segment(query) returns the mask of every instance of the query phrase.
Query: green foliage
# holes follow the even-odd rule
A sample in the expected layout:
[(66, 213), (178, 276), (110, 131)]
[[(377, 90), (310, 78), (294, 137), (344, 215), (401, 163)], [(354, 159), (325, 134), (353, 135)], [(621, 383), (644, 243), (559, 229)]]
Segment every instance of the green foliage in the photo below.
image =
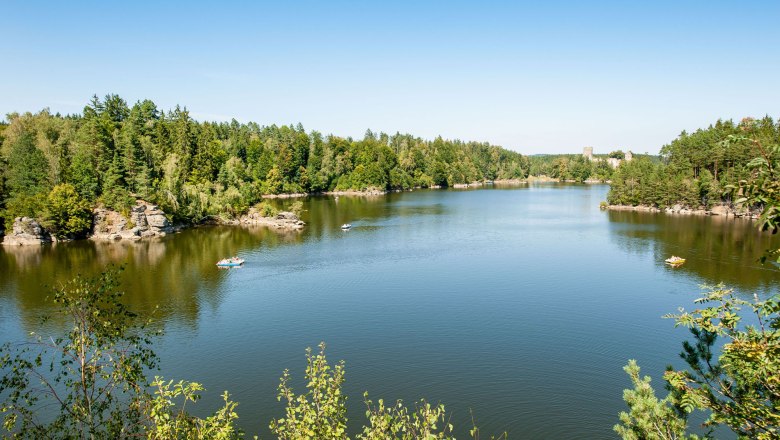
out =
[[(690, 329), (694, 341), (684, 341), (681, 356), (688, 366), (685, 370), (668, 370), (664, 376), (671, 396), (663, 401), (657, 401), (649, 388), (649, 377), (638, 381), (638, 367), (632, 362), (627, 369), (635, 384), (635, 391), (626, 390), (626, 400), (631, 408), (631, 414), (621, 414), (622, 424), (614, 428), (626, 438), (651, 438), (643, 435), (656, 425), (674, 427), (675, 436), (684, 432), (683, 415), (699, 408), (710, 413), (705, 426), (726, 425), (741, 438), (772, 439), (780, 438), (780, 294), (761, 301), (756, 294), (751, 302), (738, 296), (731, 290), (719, 285), (705, 288), (704, 296), (695, 301), (704, 307), (665, 316), (675, 320), (676, 324)], [(722, 153), (740, 145), (751, 144), (759, 150), (760, 156), (746, 164), (753, 173), (740, 182), (739, 190), (746, 195), (735, 203), (762, 206), (763, 214), (759, 221), (759, 229), (777, 231), (778, 185), (776, 172), (780, 148), (775, 143), (765, 148), (760, 133), (772, 132), (773, 128), (748, 120), (741, 123), (741, 129), (750, 136), (730, 136), (720, 144)], [(708, 170), (701, 170), (700, 192), (713, 185), (715, 174), (710, 182)], [(737, 192), (737, 186), (729, 185), (731, 194)], [(671, 406), (680, 418), (675, 419)]]
[(24, 133), (11, 145), (8, 157), (8, 168), (6, 172), (6, 184), (11, 196), (28, 195), (37, 194), (48, 190), (49, 186), (48, 175), (48, 163), (42, 151), (36, 147), (34, 138), (31, 133)]
[(290, 205), (289, 210), (291, 212), (297, 216), (300, 217), (304, 209), (303, 208), (303, 202), (299, 200), (297, 200)]
[(583, 182), (587, 180), (598, 180), (604, 182), (611, 179), (614, 171), (611, 165), (602, 158), (598, 158), (590, 161), (582, 155), (536, 155), (529, 158), (529, 171), (530, 175), (540, 177), (544, 176), (562, 181), (568, 181)]
[(82, 237), (88, 232), (92, 225), (92, 214), (89, 203), (80, 196), (73, 185), (67, 184), (61, 184), (54, 187), (47, 197), (45, 212), (42, 221), (44, 226), (54, 235), (60, 238), (69, 238)]
[[(630, 413), (620, 413), (621, 424), (614, 428), (624, 439), (667, 438), (695, 438), (684, 435), (686, 415), (697, 409), (704, 410), (710, 414), (704, 426), (714, 427), (725, 424), (741, 438), (772, 439), (780, 438), (780, 295), (761, 301), (757, 296), (751, 301), (741, 299), (732, 290), (719, 286), (707, 287), (703, 297), (695, 301), (706, 306), (689, 312), (680, 309), (680, 313), (665, 316), (675, 320), (677, 326), (689, 327), (694, 341), (684, 341), (681, 356), (689, 367), (684, 370), (669, 370), (663, 375), (671, 394), (663, 400), (658, 400), (649, 384), (651, 378), (640, 379), (638, 366), (632, 360), (625, 369), (631, 377), (634, 384), (634, 390), (625, 390), (624, 397), (630, 408)], [(720, 354), (715, 353), (720, 345)], [(719, 337), (723, 342), (717, 345)]]
[(15, 217), (28, 217), (33, 218), (40, 217), (45, 210), (46, 194), (21, 194), (5, 200), (5, 209), (3, 213), (6, 230), (11, 230)]
[(614, 168), (605, 161), (599, 161), (594, 164), (590, 177), (590, 178), (604, 182), (608, 181), (612, 179), (614, 172)]
[(195, 222), (209, 215), (236, 216), (258, 201), (261, 194), (319, 192), (337, 188), (347, 190), (384, 190), (451, 185), (482, 180), (526, 178), (530, 167), (528, 157), (485, 143), (438, 139), (427, 141), (405, 134), (386, 135), (367, 132), (363, 140), (304, 132), (302, 125), (261, 127), (255, 124), (197, 122), (191, 119), (186, 108), (176, 107), (173, 111), (162, 112), (148, 99), (129, 106), (120, 96), (108, 95), (103, 98), (93, 97), (80, 116), (51, 115), (45, 110), (35, 114), (11, 114), (3, 132), (2, 158), (7, 159), (5, 191), (0, 185), (0, 205), (7, 203), (6, 219), (22, 215), (40, 217), (40, 207), (32, 202), (35, 197), (44, 197), (55, 184), (70, 183), (82, 198), (121, 211), (126, 210), (139, 197), (158, 204), (178, 221)]
[(98, 174), (93, 156), (84, 148), (80, 148), (73, 153), (70, 166), (70, 182), (76, 189), (81, 196), (88, 200), (93, 201), (96, 199), (99, 193), (99, 187)]
[(266, 176), (263, 188), (263, 192), (267, 194), (278, 194), (283, 191), (284, 183), (279, 168), (273, 167)]
[(36, 148), (34, 138), (31, 133), (25, 131), (11, 143), (8, 151), (7, 164), (4, 171), (4, 191), (5, 199), (0, 201), (0, 205), (5, 205), (4, 216), (6, 229), (10, 229), (16, 217), (27, 217), (38, 218), (43, 213), (45, 197), (49, 190), (48, 163), (42, 151)]
[(592, 163), (582, 156), (580, 155), (575, 157), (570, 161), (569, 170), (569, 175), (571, 179), (577, 182), (583, 182), (589, 178), (592, 172)]
[[(608, 199), (613, 204), (635, 205), (639, 204), (663, 207), (679, 204), (692, 209), (709, 208), (716, 204), (732, 204), (734, 198), (743, 198), (737, 189), (751, 194), (751, 189), (762, 188), (761, 192), (765, 197), (776, 198), (778, 177), (776, 164), (780, 157), (780, 124), (768, 117), (758, 120), (747, 118), (736, 124), (731, 121), (718, 121), (706, 129), (690, 133), (684, 132), (661, 150), (663, 163), (637, 166), (637, 160), (622, 163), (613, 176)], [(759, 197), (741, 199), (740, 203), (747, 202), (750, 207), (760, 209), (764, 206), (777, 206), (775, 202), (767, 203)], [(772, 229), (772, 218), (777, 218), (777, 212), (766, 212), (762, 223)]]
[[(54, 293), (53, 299), (61, 316), (67, 317), (73, 327), (64, 337), (46, 339), (37, 335), (34, 341), (19, 345), (4, 344), (0, 358), (0, 369), (4, 374), (0, 380), (0, 395), (7, 396), (1, 407), (5, 429), (27, 438), (126, 438), (141, 431), (142, 409), (146, 386), (145, 370), (155, 367), (157, 359), (150, 347), (152, 332), (148, 331), (143, 323), (119, 301), (123, 295), (117, 288), (118, 271), (109, 271), (94, 279), (76, 278)], [(41, 420), (37, 410), (41, 405), (52, 405), (60, 410), (51, 421)]]
[[(746, 165), (751, 171), (750, 177), (739, 182), (744, 197), (736, 201), (736, 203), (744, 203), (750, 206), (755, 206), (762, 210), (758, 223), (758, 229), (775, 233), (780, 229), (780, 142), (764, 146), (760, 139), (739, 137), (733, 136), (728, 139), (727, 145), (734, 143), (748, 142), (754, 144), (761, 154)], [(780, 263), (780, 249), (767, 251), (761, 259), (762, 263), (771, 258)]]
[[(708, 306), (689, 312), (667, 315), (676, 320), (676, 325), (688, 327), (694, 336), (694, 342), (684, 342), (684, 351), (681, 355), (689, 366), (688, 370), (667, 372), (665, 378), (673, 390), (679, 393), (681, 405), (689, 411), (697, 407), (711, 412), (707, 425), (725, 425), (744, 438), (771, 439), (780, 437), (780, 295), (763, 301), (755, 297), (753, 301), (741, 300), (733, 291), (722, 286), (709, 287), (704, 296), (695, 302)], [(720, 355), (715, 359), (714, 349), (717, 338), (724, 339)], [(752, 317), (742, 316), (742, 308), (747, 309)]]
[[(325, 356), (325, 344), (320, 342), (318, 354), (314, 355), (309, 347), (306, 351), (307, 363), (305, 375), (307, 390), (305, 394), (295, 394), (289, 385), (290, 379), (289, 371), (285, 370), (280, 381), (278, 399), (286, 402), (285, 417), (270, 422), (270, 429), (280, 440), (319, 439), (332, 439), (347, 440), (346, 425), (347, 420), (346, 407), (346, 397), (341, 390), (344, 380), (344, 361), (331, 368)], [(455, 439), (452, 435), (453, 427), (449, 422), (444, 405), (432, 405), (424, 400), (419, 401), (412, 410), (404, 406), (403, 402), (399, 400), (389, 408), (381, 398), (376, 404), (368, 399), (368, 393), (364, 393), (364, 401), (367, 407), (366, 416), (369, 422), (355, 438), (365, 440), (416, 440)], [(471, 437), (478, 440), (480, 436), (479, 429), (475, 426), (471, 431)], [(506, 433), (498, 438), (506, 439)]]
[(390, 439), (407, 440), (424, 439), (428, 440), (441, 439), (455, 440), (451, 433), (453, 428), (446, 416), (444, 405), (441, 404), (434, 406), (424, 400), (417, 403), (414, 411), (410, 413), (409, 409), (399, 399), (392, 407), (386, 407), (381, 398), (375, 406), (365, 392), (364, 397), (367, 407), (366, 416), (369, 420), (370, 425), (364, 428), (362, 433), (356, 439), (369, 440), (381, 440)]
[(256, 205), (255, 209), (259, 212), (262, 217), (274, 217), (280, 212), (275, 208), (269, 203), (263, 202), (257, 205)]
[[(223, 394), (224, 406), (206, 418), (195, 417), (186, 412), (186, 404), (198, 401), (203, 388), (199, 383), (181, 381), (175, 384), (158, 377), (150, 384), (145, 375), (147, 371), (156, 367), (158, 359), (151, 348), (152, 338), (158, 333), (122, 304), (122, 292), (118, 290), (119, 270), (109, 270), (94, 279), (75, 278), (53, 294), (57, 318), (64, 318), (66, 327), (70, 328), (64, 336), (47, 338), (34, 334), (34, 340), (19, 344), (6, 343), (0, 349), (0, 394), (4, 399), (0, 405), (4, 429), (12, 438), (33, 439), (51, 438), (116, 439), (144, 438), (155, 439), (238, 439), (243, 434), (233, 426), (237, 418), (236, 403), (231, 401), (227, 393)], [(40, 409), (46, 407), (54, 408), (53, 416), (42, 415)], [(151, 384), (154, 394), (147, 392)]]
[(608, 156), (609, 158), (624, 159), (625, 157), (625, 153), (621, 150), (617, 150), (609, 153)]
[(698, 439), (696, 435), (685, 435), (687, 424), (685, 414), (679, 414), (675, 409), (676, 402), (672, 393), (661, 401), (656, 397), (655, 392), (650, 384), (651, 380), (649, 376), (641, 377), (639, 366), (635, 360), (630, 360), (623, 370), (630, 376), (634, 388), (624, 390), (623, 398), (629, 408), (629, 412), (621, 412), (619, 416), (621, 423), (614, 426), (614, 430), (625, 440), (661, 440), (686, 439)]
[(313, 439), (329, 440), (347, 439), (346, 430), (346, 397), (342, 392), (341, 387), (344, 381), (344, 365), (343, 361), (332, 368), (328, 363), (324, 353), (325, 345), (321, 342), (319, 354), (313, 355), (311, 349), (307, 349), (307, 365), (305, 375), (307, 383), (307, 393), (296, 395), (289, 385), (290, 376), (288, 370), (284, 371), (279, 387), (278, 400), (286, 400), (285, 417), (270, 422), (270, 430), (282, 440)]
[[(4, 210), (5, 201), (7, 198), (7, 191), (5, 181), (6, 166), (5, 162), (0, 155), (0, 229), (4, 226)], [(2, 141), (0, 138), (0, 146)]]
[[(211, 416), (204, 418), (195, 417), (186, 412), (187, 403), (196, 403), (200, 398), (199, 392), (205, 390), (200, 383), (181, 381), (174, 384), (172, 380), (167, 382), (157, 375), (151, 385), (154, 389), (154, 397), (148, 401), (143, 413), (148, 417), (148, 428), (144, 435), (151, 440), (175, 440), (179, 439), (196, 440), (229, 440), (242, 438), (244, 434), (233, 426), (238, 417), (235, 411), (238, 404), (230, 400), (227, 392), (222, 394), (224, 405)], [(177, 401), (181, 402), (177, 409)]]
[(223, 191), (217, 191), (217, 201), (219, 204), (219, 211), (232, 217), (235, 217), (244, 213), (249, 209), (245, 197), (240, 190), (233, 186), (229, 186)]
[(607, 196), (607, 203), (617, 205), (627, 205), (650, 204), (664, 205), (667, 201), (664, 197), (668, 183), (660, 172), (661, 165), (657, 164), (646, 158), (640, 157), (628, 162), (622, 163), (613, 173), (610, 191)]

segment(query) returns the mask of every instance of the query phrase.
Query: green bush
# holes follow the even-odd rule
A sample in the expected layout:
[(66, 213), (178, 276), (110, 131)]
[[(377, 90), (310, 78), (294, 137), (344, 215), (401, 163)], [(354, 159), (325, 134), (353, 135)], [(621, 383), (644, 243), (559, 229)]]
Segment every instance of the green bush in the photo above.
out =
[(67, 184), (59, 184), (52, 189), (47, 198), (42, 223), (51, 233), (59, 238), (76, 238), (85, 236), (89, 231), (92, 225), (92, 214), (89, 202), (80, 196), (73, 185)]
[(303, 208), (303, 202), (299, 200), (297, 200), (290, 205), (289, 210), (291, 212), (297, 216), (300, 217), (304, 209)]
[(279, 211), (275, 208), (268, 202), (262, 202), (254, 207), (259, 212), (262, 217), (275, 217)]

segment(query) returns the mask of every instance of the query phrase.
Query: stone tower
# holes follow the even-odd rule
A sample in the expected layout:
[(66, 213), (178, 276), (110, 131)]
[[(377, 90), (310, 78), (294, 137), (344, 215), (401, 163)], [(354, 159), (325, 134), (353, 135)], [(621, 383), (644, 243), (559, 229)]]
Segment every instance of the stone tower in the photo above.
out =
[(594, 160), (593, 159), (593, 147), (584, 147), (583, 152), (583, 156), (590, 161)]
[(629, 151), (628, 150), (625, 154), (625, 161), (627, 162), (632, 160), (633, 158), (633, 154)]

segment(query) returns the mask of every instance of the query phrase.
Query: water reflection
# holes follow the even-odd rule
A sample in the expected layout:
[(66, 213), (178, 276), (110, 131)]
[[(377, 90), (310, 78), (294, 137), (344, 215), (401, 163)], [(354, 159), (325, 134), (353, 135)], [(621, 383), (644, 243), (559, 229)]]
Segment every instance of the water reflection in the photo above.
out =
[[(278, 230), (260, 226), (205, 226), (191, 229), (162, 238), (135, 242), (104, 242), (80, 241), (40, 246), (0, 247), (0, 297), (13, 302), (26, 332), (37, 329), (40, 324), (39, 318), (51, 308), (47, 298), (52, 290), (78, 275), (94, 276), (111, 264), (123, 266), (122, 283), (126, 300), (131, 309), (147, 315), (153, 315), (155, 320), (164, 323), (172, 321), (194, 328), (198, 326), (198, 318), (203, 308), (217, 309), (222, 296), (221, 287), (231, 275), (230, 271), (215, 270), (215, 262), (224, 257), (261, 252), (284, 245), (299, 245), (307, 241), (319, 241), (328, 237), (345, 235), (339, 228), (344, 223), (352, 223), (357, 231), (371, 231), (390, 226), (399, 219), (420, 216), (439, 216), (447, 213), (447, 207), (436, 201), (437, 191), (424, 191), (407, 200), (405, 192), (374, 196), (318, 196), (303, 198), (304, 208), (301, 218), (308, 224), (303, 231)], [(268, 201), (278, 209), (288, 209), (297, 199), (277, 199)]]
[[(72, 279), (75, 275), (94, 276), (111, 264), (123, 266), (122, 283), (126, 300), (131, 309), (147, 314), (153, 313), (159, 321), (175, 320), (195, 327), (202, 306), (218, 307), (220, 286), (230, 275), (229, 271), (215, 271), (215, 262), (226, 256), (239, 255), (256, 249), (261, 242), (264, 247), (270, 248), (303, 241), (300, 232), (274, 231), (264, 227), (200, 227), (160, 239), (136, 242), (104, 242), (82, 241), (42, 246), (0, 248), (0, 289), (5, 297), (11, 297), (21, 310), (45, 312), (51, 306), (46, 299), (53, 289)], [(39, 323), (35, 313), (20, 313), (27, 332), (34, 329)]]
[(611, 232), (610, 236), (622, 249), (635, 254), (652, 254), (655, 260), (660, 261), (672, 255), (683, 256), (687, 261), (682, 267), (668, 269), (683, 272), (696, 277), (703, 283), (710, 284), (720, 282), (747, 292), (771, 293), (777, 289), (780, 273), (773, 265), (762, 266), (757, 260), (767, 248), (780, 246), (780, 237), (757, 231), (755, 223), (749, 220), (719, 216), (685, 216), (623, 211), (608, 211)]
[[(159, 304), (157, 315), (167, 333), (157, 347), (166, 377), (203, 381), (209, 391), (203, 403), (218, 407), (220, 390), (230, 390), (240, 403), (240, 424), (248, 432), (270, 437), (267, 422), (283, 410), (275, 398), (280, 372), (289, 367), (298, 379), (304, 368), (302, 349), (327, 340), (332, 360), (347, 359), (351, 433), (362, 420), (361, 392), (368, 390), (377, 398), (414, 400), (423, 397), (449, 404), (456, 427), (470, 427), (470, 407), (487, 433), (509, 430), (512, 438), (608, 438), (617, 413), (625, 408), (620, 396), (628, 381), (621, 369), (628, 358), (639, 358), (645, 372), (659, 378), (667, 362), (678, 358), (680, 333), (659, 316), (691, 303), (698, 283), (721, 280), (744, 290), (776, 288), (779, 275), (755, 263), (755, 258), (778, 239), (756, 233), (750, 223), (722, 219), (599, 211), (608, 187), (601, 185), (536, 184), (475, 190), (423, 191), (368, 197), (310, 197), (303, 200), (305, 228), (298, 232), (282, 232), (261, 227), (205, 227), (192, 229), (155, 241), (132, 243), (75, 242), (36, 248), (0, 249), (0, 332), (7, 341), (25, 337), (20, 329), (35, 329), (47, 292), (41, 285), (55, 285), (80, 273), (92, 275), (110, 263), (126, 265), (124, 285), (131, 308), (149, 313)], [(214, 262), (235, 254), (247, 260), (243, 268), (219, 271)], [(666, 267), (662, 260), (672, 254), (688, 257), (688, 263), (675, 271)], [(270, 201), (279, 209), (288, 209), (296, 199)], [(353, 223), (353, 231), (340, 231), (342, 223)]]

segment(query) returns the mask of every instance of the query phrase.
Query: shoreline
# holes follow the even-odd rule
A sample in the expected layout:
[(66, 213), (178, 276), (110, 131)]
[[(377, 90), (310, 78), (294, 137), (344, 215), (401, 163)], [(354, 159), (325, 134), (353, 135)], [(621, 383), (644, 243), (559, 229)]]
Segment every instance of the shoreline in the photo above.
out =
[(644, 205), (602, 205), (601, 209), (609, 211), (627, 211), (653, 213), (659, 213), (671, 215), (696, 216), (716, 216), (728, 218), (739, 218), (751, 220), (757, 220), (761, 214), (755, 212), (751, 212), (745, 209), (734, 208), (726, 205), (715, 205), (709, 210), (701, 208), (693, 209), (678, 204), (662, 209), (656, 206)]
[[(427, 187), (415, 187), (407, 189), (396, 189), (384, 190), (376, 188), (372, 188), (364, 190), (335, 190), (319, 192), (302, 193), (263, 194), (261, 199), (283, 199), (298, 198), (314, 196), (378, 196), (392, 193), (411, 192), (418, 190), (447, 189), (459, 189), (484, 187), (495, 184), (523, 184), (528, 183), (533, 180), (555, 182), (561, 182), (556, 179), (543, 180), (532, 177), (526, 179), (503, 179), (491, 181), (476, 181), (468, 183), (458, 183), (445, 187), (438, 185)], [(591, 184), (596, 182), (587, 182)]]
[[(222, 225), (227, 226), (250, 225), (264, 226), (276, 230), (294, 231), (303, 229), (305, 223), (292, 213), (282, 212), (272, 217), (262, 217), (253, 206), (247, 213), (233, 219), (226, 219), (219, 216), (212, 216), (192, 224), (182, 223), (172, 224), (167, 219), (165, 213), (153, 204), (139, 199), (131, 212), (130, 218), (124, 218), (119, 213), (102, 208), (94, 208), (93, 213), (93, 228), (90, 234), (84, 238), (68, 239), (58, 239), (42, 228), (35, 219), (24, 218), (24, 222), (30, 223), (14, 229), (14, 234), (5, 234), (5, 231), (0, 232), (0, 246), (5, 248), (37, 246), (51, 243), (86, 240), (108, 243), (113, 242), (132, 242), (158, 238), (187, 229), (207, 225)], [(417, 187), (410, 189), (382, 190), (375, 188), (364, 190), (345, 190), (305, 193), (268, 194), (262, 196), (262, 200), (275, 199), (288, 199), (315, 196), (346, 196), (375, 197), (397, 192), (413, 191), (424, 189), (460, 189), (483, 188), (495, 185), (519, 185), (534, 182), (562, 182), (545, 176), (530, 176), (525, 179), (507, 179), (480, 181), (455, 184), (450, 187), (435, 186), (428, 188)], [(603, 183), (601, 182), (584, 182), (588, 183)]]

